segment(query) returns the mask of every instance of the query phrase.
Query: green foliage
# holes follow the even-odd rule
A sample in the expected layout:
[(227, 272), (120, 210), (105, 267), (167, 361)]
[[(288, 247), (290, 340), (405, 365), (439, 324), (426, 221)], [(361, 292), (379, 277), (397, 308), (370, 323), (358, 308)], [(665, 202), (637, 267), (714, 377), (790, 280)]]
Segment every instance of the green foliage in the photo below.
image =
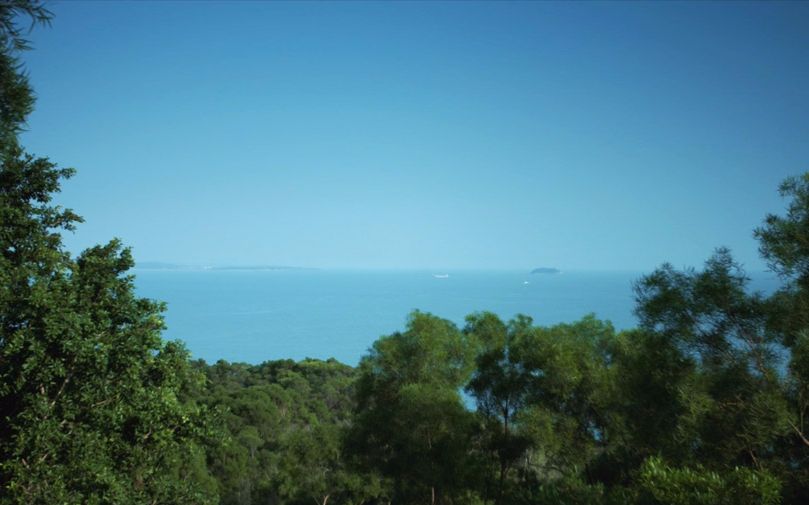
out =
[(809, 205), (809, 174), (785, 180), (780, 193), (789, 200), (785, 216), (770, 215), (756, 232), (763, 256), (785, 284), (771, 296), (750, 292), (747, 277), (726, 249), (718, 249), (701, 270), (677, 270), (666, 263), (635, 285), (640, 328), (619, 333), (592, 315), (570, 324), (540, 327), (523, 315), (506, 322), (491, 313), (470, 314), (462, 331), (449, 321), (422, 312), (411, 313), (404, 331), (380, 338), (355, 369), (332, 360), (274, 361), (257, 365), (191, 362), (182, 344), (161, 340), (163, 304), (134, 296), (131, 253), (116, 240), (88, 249), (74, 259), (62, 247), (61, 232), (74, 230), (81, 217), (52, 203), (52, 197), (73, 171), (26, 152), (17, 140), (35, 99), (18, 57), (27, 48), (25, 23), (49, 24), (51, 14), (36, 0), (0, 1), (0, 422), (0, 504), (257, 504), (486, 504), (789, 505), (809, 502)]
[(576, 476), (568, 476), (540, 484), (523, 503), (530, 503), (536, 505), (600, 505), (606, 503), (604, 486), (600, 484), (590, 484)]
[(125, 274), (134, 265), (129, 251), (115, 241), (88, 249), (75, 259), (62, 249), (60, 231), (73, 229), (80, 218), (72, 212), (49, 204), (62, 179), (74, 172), (24, 152), (16, 138), (33, 104), (33, 95), (17, 60), (17, 52), (27, 46), (16, 23), (18, 16), (29, 16), (37, 22), (49, 21), (49, 15), (38, 2), (14, 1), (0, 4), (0, 208), (0, 414), (0, 504), (208, 503), (216, 497), (198, 443), (213, 434), (205, 408), (181, 394), (202, 379), (189, 366), (186, 352), (181, 345), (160, 340), (162, 304), (135, 297), (132, 277)]
[(637, 282), (636, 289), (638, 303), (637, 312), (643, 328), (660, 333), (675, 342), (687, 356), (698, 358), (703, 367), (730, 367), (743, 363), (760, 375), (768, 375), (774, 372), (778, 355), (773, 348), (778, 342), (778, 335), (767, 326), (767, 305), (761, 294), (750, 294), (747, 288), (748, 278), (739, 265), (735, 264), (728, 250), (720, 248), (706, 263), (703, 271), (677, 271), (667, 264)]
[(526, 342), (523, 354), (524, 366), (531, 379), (529, 383), (531, 417), (547, 419), (550, 435), (537, 444), (544, 467), (540, 468), (542, 475), (549, 477), (556, 474), (568, 475), (576, 469), (584, 467), (599, 453), (610, 439), (610, 434), (606, 429), (605, 403), (608, 398), (608, 374), (609, 354), (605, 353), (605, 345), (616, 337), (611, 325), (589, 316), (576, 323), (558, 325), (548, 328), (536, 328)]
[(743, 272), (732, 260), (728, 251), (720, 249), (707, 263), (703, 272), (676, 272), (669, 266), (665, 266), (641, 281), (637, 286), (639, 315), (643, 327), (657, 338), (675, 346), (685, 359), (693, 359), (700, 382), (692, 392), (692, 398), (700, 398), (700, 417), (689, 440), (683, 440), (693, 451), (693, 458), (704, 463), (725, 466), (756, 464), (768, 455), (772, 446), (788, 429), (789, 410), (783, 395), (779, 371), (783, 366), (784, 351), (780, 344), (780, 335), (768, 325), (767, 302), (758, 294), (750, 294), (746, 288), (747, 279)]
[(476, 368), (466, 390), (475, 397), (479, 413), (483, 418), (485, 428), (482, 447), (496, 459), (499, 467), (496, 482), (487, 482), (485, 494), (498, 502), (504, 498), (509, 472), (530, 447), (531, 438), (521, 431), (516, 416), (525, 407), (529, 391), (530, 374), (525, 373), (519, 350), (520, 340), (530, 328), (530, 318), (520, 318), (506, 325), (493, 313), (482, 313), (469, 316), (464, 332), (481, 343), (482, 349), (476, 360)]
[(809, 277), (809, 172), (799, 177), (790, 177), (781, 184), (779, 191), (782, 197), (790, 198), (786, 216), (782, 216), (771, 214), (765, 217), (765, 225), (755, 230), (755, 235), (760, 243), (760, 250), (763, 257), (769, 261), (772, 269), (782, 275), (789, 278), (797, 278), (805, 287)]
[[(22, 130), (26, 117), (33, 111), (34, 97), (26, 75), (22, 70), (18, 55), (22, 51), (30, 48), (25, 36), (25, 30), (17, 23), (22, 19), (30, 20), (31, 28), (36, 24), (49, 24), (52, 16), (39, 0), (6, 0), (0, 3), (0, 150), (5, 151), (17, 146), (17, 134)], [(14, 157), (20, 157), (19, 151)], [(6, 156), (6, 151), (0, 154)]]
[(809, 412), (809, 333), (809, 249), (807, 245), (807, 231), (809, 227), (809, 173), (787, 179), (780, 187), (781, 196), (789, 199), (786, 216), (768, 215), (763, 226), (757, 229), (755, 233), (760, 242), (761, 253), (769, 262), (772, 270), (780, 274), (785, 283), (769, 300), (770, 315), (768, 325), (780, 335), (783, 344), (788, 350), (789, 361), (784, 382), (785, 396), (790, 414), (786, 421), (790, 429), (790, 437), (781, 441), (778, 447), (779, 457), (774, 466), (783, 480), (786, 498), (796, 504), (809, 501), (809, 426), (805, 423)]
[(378, 477), (353, 470), (343, 450), (344, 437), (353, 409), (355, 370), (335, 361), (306, 360), (296, 363), (289, 360), (262, 363), (258, 365), (232, 364), (222, 361), (210, 366), (200, 363), (196, 365), (208, 376), (207, 389), (198, 393), (199, 400), (223, 412), (228, 434), (228, 444), (211, 446), (208, 450), (212, 470), (220, 486), (221, 504), (278, 503), (323, 503), (327, 501), (350, 504), (363, 502), (368, 496), (377, 496), (382, 486)]
[[(59, 238), (49, 231), (49, 219), (60, 212), (46, 208), (40, 213), (4, 222), (2, 271), (7, 288), (0, 298), (3, 317), (0, 344), (0, 406), (5, 418), (0, 438), (3, 498), (4, 503), (134, 503), (154, 500), (178, 503), (199, 503), (208, 500), (203, 487), (186, 477), (191, 473), (204, 474), (191, 467), (199, 460), (195, 441), (208, 437), (205, 408), (181, 398), (181, 391), (200, 379), (189, 367), (185, 350), (179, 345), (160, 341), (162, 304), (135, 297), (131, 276), (123, 275), (133, 264), (130, 254), (116, 241), (84, 251), (74, 262), (52, 244)], [(21, 184), (0, 187), (7, 203)]]
[(415, 312), (409, 317), (407, 331), (378, 339), (369, 355), (360, 362), (357, 396), (357, 411), (348, 447), (367, 471), (377, 470), (394, 484), (390, 492), (394, 503), (446, 503), (468, 494), (472, 485), (469, 473), (474, 466), (470, 459), (474, 426), (472, 414), (464, 407), (459, 391), (466, 382), (471, 371), (474, 348), (469, 338), (449, 322), (425, 313)]
[(781, 503), (780, 484), (778, 480), (766, 472), (737, 467), (725, 473), (721, 474), (699, 467), (693, 468), (673, 468), (665, 464), (658, 458), (650, 458), (641, 466), (637, 484), (637, 502), (641, 505), (775, 505)]

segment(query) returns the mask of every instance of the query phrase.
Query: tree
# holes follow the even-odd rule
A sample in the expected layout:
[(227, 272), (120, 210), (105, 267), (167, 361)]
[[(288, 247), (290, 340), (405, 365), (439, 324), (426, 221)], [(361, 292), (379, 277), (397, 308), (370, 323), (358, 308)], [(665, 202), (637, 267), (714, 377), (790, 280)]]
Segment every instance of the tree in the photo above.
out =
[(17, 23), (22, 15), (44, 24), (51, 17), (39, 2), (18, 0), (0, 4), (0, 160), (0, 403), (0, 503), (206, 503), (216, 498), (197, 442), (210, 434), (206, 410), (183, 393), (197, 386), (202, 377), (189, 368), (186, 350), (179, 344), (161, 341), (163, 304), (135, 297), (132, 276), (125, 273), (133, 266), (132, 254), (116, 240), (88, 249), (74, 259), (62, 247), (60, 231), (72, 230), (81, 219), (74, 212), (51, 205), (52, 195), (59, 191), (61, 179), (72, 176), (73, 170), (59, 168), (49, 160), (25, 153), (16, 138), (33, 104), (33, 95), (18, 61), (18, 53), (27, 47)]
[(665, 337), (641, 330), (630, 330), (619, 334), (608, 343), (608, 379), (602, 406), (609, 443), (588, 467), (589, 478), (610, 486), (623, 485), (631, 481), (640, 464), (648, 457), (662, 455), (670, 461), (681, 463), (693, 461), (693, 443), (697, 438), (695, 428), (710, 404), (710, 399), (704, 391), (694, 361), (682, 353), (680, 349)]
[(510, 470), (530, 447), (530, 440), (515, 428), (515, 418), (523, 411), (530, 392), (531, 375), (525, 370), (521, 361), (519, 338), (531, 330), (531, 319), (526, 317), (518, 317), (507, 325), (492, 313), (480, 313), (468, 316), (464, 332), (480, 343), (481, 351), (476, 360), (476, 368), (466, 390), (475, 397), (478, 413), (483, 417), (486, 428), (486, 449), (495, 456), (499, 468), (494, 492), (488, 491), (496, 503), (502, 502)]
[(639, 470), (636, 499), (639, 504), (646, 505), (775, 505), (781, 504), (780, 482), (767, 472), (757, 471), (742, 467), (737, 467), (725, 473), (720, 474), (698, 466), (694, 468), (676, 468), (666, 465), (660, 458), (648, 458)]
[(694, 452), (693, 456), (701, 462), (726, 467), (737, 465), (752, 465), (759, 467), (770, 456), (774, 442), (786, 432), (788, 416), (779, 375), (785, 354), (780, 346), (780, 335), (768, 325), (770, 306), (761, 294), (747, 292), (748, 278), (725, 249), (720, 249), (706, 263), (703, 271), (678, 272), (666, 264), (637, 284), (638, 314), (643, 328), (679, 349), (683, 356), (693, 360), (700, 376), (702, 390), (710, 402), (701, 419), (695, 436), (688, 444)]
[(8, 0), (0, 3), (0, 146), (8, 155), (8, 150), (18, 146), (17, 136), (24, 125), (25, 119), (33, 109), (34, 97), (26, 76), (20, 69), (19, 52), (30, 48), (25, 36), (25, 30), (19, 26), (18, 21), (28, 19), (31, 23), (31, 28), (37, 24), (44, 25), (49, 24), (52, 16), (40, 1), (22, 0)]
[(354, 425), (349, 441), (350, 447), (368, 469), (374, 469), (393, 482), (392, 497), (395, 503), (447, 503), (464, 496), (469, 500), (470, 488), (474, 487), (469, 474), (474, 465), (470, 461), (474, 417), (464, 406), (460, 393), (470, 374), (474, 348), (465, 336), (450, 322), (425, 313), (415, 312), (410, 315), (406, 331), (378, 339), (371, 351), (360, 363), (357, 390), (357, 407)]
[(809, 500), (809, 172), (800, 176), (788, 178), (780, 186), (780, 196), (789, 199), (785, 215), (770, 214), (755, 232), (760, 244), (760, 251), (774, 272), (778, 273), (784, 282), (783, 286), (770, 298), (768, 326), (779, 335), (789, 358), (784, 388), (791, 415), (786, 419), (794, 437), (784, 442), (781, 448), (783, 452), (782, 472), (785, 477), (785, 492), (795, 503)]
[(800, 176), (787, 178), (780, 186), (779, 192), (782, 197), (790, 199), (785, 216), (773, 214), (767, 215), (763, 226), (756, 229), (754, 233), (760, 244), (760, 251), (763, 258), (768, 261), (771, 269), (787, 280), (795, 281), (803, 288), (809, 287), (809, 172)]

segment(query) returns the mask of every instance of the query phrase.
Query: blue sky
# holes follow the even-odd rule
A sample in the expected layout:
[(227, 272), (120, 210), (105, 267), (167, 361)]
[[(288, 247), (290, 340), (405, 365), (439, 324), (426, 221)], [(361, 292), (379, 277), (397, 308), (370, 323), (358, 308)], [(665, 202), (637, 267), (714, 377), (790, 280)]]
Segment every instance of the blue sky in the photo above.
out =
[(79, 170), (58, 199), (87, 220), (66, 242), (73, 251), (117, 236), (133, 247), (137, 260), (205, 264), (276, 264), (336, 268), (526, 268), (551, 265), (565, 269), (648, 270), (667, 260), (678, 266), (700, 265), (716, 246), (727, 245), (749, 270), (763, 269), (751, 231), (766, 214), (784, 208), (775, 188), (783, 178), (809, 168), (809, 3), (740, 3), (377, 3), (53, 2), (54, 27), (33, 32), (34, 50), (24, 57), (39, 99), (23, 142), (32, 151)]

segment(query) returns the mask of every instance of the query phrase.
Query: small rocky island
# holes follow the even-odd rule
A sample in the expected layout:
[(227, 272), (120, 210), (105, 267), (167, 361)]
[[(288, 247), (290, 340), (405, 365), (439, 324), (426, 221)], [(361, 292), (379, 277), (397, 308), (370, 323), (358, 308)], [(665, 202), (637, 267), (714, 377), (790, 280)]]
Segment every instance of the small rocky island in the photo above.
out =
[(531, 274), (560, 274), (561, 272), (562, 271), (556, 268), (540, 267), (541, 268), (536, 268), (531, 271)]

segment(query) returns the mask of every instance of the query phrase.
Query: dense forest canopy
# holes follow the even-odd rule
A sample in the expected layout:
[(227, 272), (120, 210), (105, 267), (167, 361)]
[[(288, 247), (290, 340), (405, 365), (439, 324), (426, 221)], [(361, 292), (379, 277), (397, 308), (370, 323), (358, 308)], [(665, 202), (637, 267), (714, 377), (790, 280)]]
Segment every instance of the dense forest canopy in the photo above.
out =
[(471, 313), (462, 327), (428, 313), (412, 312), (403, 331), (379, 338), (356, 368), (332, 360), (276, 361), (255, 365), (191, 361), (181, 344), (161, 340), (163, 304), (134, 296), (131, 253), (115, 239), (72, 257), (62, 245), (60, 233), (82, 222), (79, 216), (50, 202), (71, 171), (24, 150), (18, 139), (35, 99), (21, 64), (26, 23), (50, 23), (50, 15), (38, 1), (0, 1), (0, 438), (0, 504), (305, 504), (684, 504), (804, 504), (809, 498), (809, 174), (787, 180), (780, 189), (788, 204), (785, 215), (768, 215), (756, 233), (763, 256), (783, 281), (780, 289), (768, 296), (748, 290), (748, 278), (726, 249), (718, 249), (700, 270), (678, 270), (666, 264), (636, 283), (638, 329), (620, 332), (591, 315), (573, 323), (542, 327), (523, 315), (506, 322), (493, 313)]

